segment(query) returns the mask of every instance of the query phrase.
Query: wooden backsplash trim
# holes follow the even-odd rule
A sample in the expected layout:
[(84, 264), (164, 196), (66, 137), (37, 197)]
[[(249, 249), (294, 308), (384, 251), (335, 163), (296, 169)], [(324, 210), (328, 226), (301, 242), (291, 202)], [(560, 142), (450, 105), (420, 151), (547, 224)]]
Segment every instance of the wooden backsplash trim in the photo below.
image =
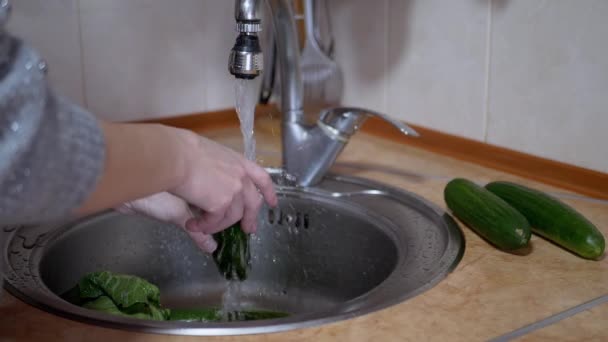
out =
[[(151, 123), (157, 123), (191, 130), (199, 132), (207, 130), (230, 127), (233, 127), (240, 124), (235, 109), (229, 109), (223, 110), (203, 113), (199, 113), (177, 116), (139, 121), (136, 122)], [(258, 105), (255, 112), (262, 112), (266, 114), (270, 113), (274, 116), (281, 116), (276, 106), (272, 104), (267, 105)]]
[(364, 123), (362, 130), (366, 133), (413, 146), (458, 159), (471, 162), (495, 169), (518, 175), (544, 183), (570, 190), (588, 196), (601, 199), (608, 199), (608, 174), (572, 165), (543, 158), (501, 147), (433, 130), (415, 125), (410, 125), (422, 135), (418, 138), (410, 138), (404, 136), (385, 122), (379, 119), (371, 118)]
[[(369, 118), (362, 127), (363, 132), (397, 142), (417, 147), (440, 154), (503, 171), (566, 189), (588, 196), (601, 199), (608, 199), (608, 174), (519, 152), (512, 150), (453, 135), (418, 126), (412, 125), (422, 136), (418, 138), (411, 138), (404, 136), (384, 121), (374, 118)], [(227, 110), (162, 119), (147, 120), (146, 122), (155, 122), (202, 132), (206, 130), (230, 127), (240, 124), (234, 111)], [(258, 106), (258, 110), (267, 113), (271, 111), (276, 118), (280, 117), (280, 113), (274, 105)]]

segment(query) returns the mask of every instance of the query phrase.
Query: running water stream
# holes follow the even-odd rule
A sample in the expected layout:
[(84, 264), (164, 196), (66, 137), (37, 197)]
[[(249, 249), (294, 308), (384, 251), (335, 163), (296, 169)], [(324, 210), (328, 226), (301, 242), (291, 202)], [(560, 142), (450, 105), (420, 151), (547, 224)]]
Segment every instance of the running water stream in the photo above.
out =
[[(247, 159), (255, 162), (256, 158), (256, 144), (254, 134), (254, 119), (255, 109), (257, 102), (258, 90), (254, 81), (242, 79), (236, 79), (235, 84), (236, 109), (240, 122), (240, 126), (243, 137), (244, 154)], [(222, 308), (223, 318), (227, 320), (231, 314), (242, 310), (241, 303), (242, 299), (241, 282), (237, 280), (231, 280), (223, 294), (222, 299)]]
[(240, 122), (241, 126), (240, 126), (243, 137), (244, 147), (244, 154), (247, 159), (255, 162), (256, 156), (256, 143), (254, 135), (254, 114), (258, 96), (256, 84), (254, 81), (242, 79), (237, 79), (235, 85), (236, 109)]

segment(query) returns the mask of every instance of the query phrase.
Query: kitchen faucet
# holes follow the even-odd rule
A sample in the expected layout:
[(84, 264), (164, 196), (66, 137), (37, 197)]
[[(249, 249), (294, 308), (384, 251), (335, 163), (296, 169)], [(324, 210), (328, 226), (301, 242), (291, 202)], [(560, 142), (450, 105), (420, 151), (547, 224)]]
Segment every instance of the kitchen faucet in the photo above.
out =
[(283, 168), (289, 174), (295, 177), (297, 184), (301, 186), (312, 186), (320, 181), (333, 164), (351, 137), (369, 116), (375, 116), (387, 121), (406, 135), (418, 136), (417, 132), (407, 125), (380, 113), (365, 109), (350, 107), (336, 107), (323, 110), (316, 122), (308, 122), (304, 115), (303, 90), (299, 60), (299, 42), (292, 4), (293, 0), (236, 0), (235, 5), (236, 28), (238, 35), (229, 57), (229, 72), (237, 78), (246, 79), (254, 79), (263, 72), (263, 57), (258, 35), (262, 31), (261, 4), (265, 1), (270, 14), (277, 48), (277, 55), (281, 85), (280, 94), (280, 104), (282, 115), (282, 145)]

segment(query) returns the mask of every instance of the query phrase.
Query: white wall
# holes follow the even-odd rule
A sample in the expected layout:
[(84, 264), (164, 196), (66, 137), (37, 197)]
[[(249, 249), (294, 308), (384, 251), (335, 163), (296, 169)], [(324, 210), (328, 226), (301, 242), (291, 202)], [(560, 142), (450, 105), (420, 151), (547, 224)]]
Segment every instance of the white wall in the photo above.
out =
[(608, 18), (608, 1), (602, 0), (409, 0), (330, 0), (338, 42), (337, 55), (346, 75), (346, 102), (353, 105), (370, 106), (410, 122), (465, 137), (608, 173)]
[[(608, 47), (605, 40), (608, 33), (608, 0), (373, 0), (330, 0), (338, 59), (345, 75), (345, 103), (379, 110), (412, 123), (541, 156), (601, 171), (608, 172), (608, 153), (604, 148), (608, 143)], [(233, 106), (232, 81), (226, 70), (226, 60), (232, 41), (232, 0), (13, 0), (15, 9), (10, 28), (37, 47), (49, 61), (51, 81), (63, 92), (102, 117), (121, 120), (214, 110)]]
[(234, 106), (234, 92), (232, 80), (227, 71), (227, 57), (234, 41), (233, 1), (215, 0), (12, 0), (14, 9), (9, 28), (13, 33), (22, 37), (37, 48), (49, 62), (49, 78), (61, 92), (86, 106), (98, 116), (113, 120), (128, 120), (223, 109)]

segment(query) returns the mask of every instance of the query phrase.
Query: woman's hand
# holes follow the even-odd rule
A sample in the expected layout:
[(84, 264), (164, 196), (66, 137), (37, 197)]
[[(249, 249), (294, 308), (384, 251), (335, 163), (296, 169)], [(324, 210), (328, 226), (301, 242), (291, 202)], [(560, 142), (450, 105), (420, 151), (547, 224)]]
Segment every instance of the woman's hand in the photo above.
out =
[(191, 156), (183, 182), (168, 191), (202, 210), (200, 218), (189, 220), (186, 224), (187, 231), (212, 234), (222, 230), (240, 221), (242, 229), (249, 234), (257, 230), (257, 216), (264, 200), (272, 207), (276, 206), (277, 199), (271, 179), (267, 172), (260, 166), (232, 150), (203, 137), (196, 136), (198, 140)]
[[(241, 227), (245, 232), (252, 233), (257, 230), (257, 215), (265, 198), (269, 205), (276, 206), (276, 197), (269, 175), (256, 164), (245, 159), (234, 151), (204, 138), (197, 137), (199, 149), (194, 149), (189, 171), (185, 176), (182, 184), (168, 192), (162, 192), (140, 199), (126, 203), (117, 208), (120, 212), (142, 214), (163, 221), (173, 223), (183, 228), (204, 252), (212, 253), (217, 246), (211, 235), (241, 221)], [(195, 218), (187, 203), (191, 203), (204, 211), (200, 217)]]
[[(203, 250), (213, 250), (214, 245), (209, 235), (222, 230), (240, 221), (244, 231), (249, 233), (256, 232), (257, 216), (264, 200), (272, 207), (276, 206), (277, 199), (270, 176), (263, 168), (230, 149), (189, 131), (156, 124), (126, 124), (102, 122), (106, 147), (104, 171), (94, 191), (78, 211), (79, 216), (110, 208), (120, 207), (122, 203), (131, 203), (122, 209), (130, 208), (130, 210), (175, 223), (185, 228)], [(186, 211), (190, 205), (199, 209), (201, 214), (196, 218)]]
[(188, 231), (185, 224), (190, 220), (195, 218), (188, 204), (180, 198), (167, 192), (162, 192), (147, 197), (126, 203), (116, 208), (120, 212), (130, 214), (138, 214), (148, 216), (163, 221), (175, 224), (186, 230), (189, 235), (202, 250), (208, 253), (212, 253), (216, 249), (217, 244), (212, 236), (198, 231)]

